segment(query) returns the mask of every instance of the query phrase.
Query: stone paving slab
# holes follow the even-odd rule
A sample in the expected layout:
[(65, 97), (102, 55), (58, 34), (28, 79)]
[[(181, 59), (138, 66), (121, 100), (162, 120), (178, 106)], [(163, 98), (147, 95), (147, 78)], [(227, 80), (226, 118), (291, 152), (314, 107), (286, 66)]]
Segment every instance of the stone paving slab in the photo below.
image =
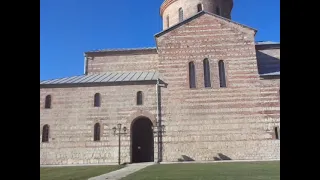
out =
[(152, 162), (150, 163), (145, 163), (129, 164), (125, 167), (118, 170), (114, 171), (98, 176), (87, 179), (89, 180), (120, 180), (120, 179), (125, 177), (146, 167), (156, 164), (157, 163)]

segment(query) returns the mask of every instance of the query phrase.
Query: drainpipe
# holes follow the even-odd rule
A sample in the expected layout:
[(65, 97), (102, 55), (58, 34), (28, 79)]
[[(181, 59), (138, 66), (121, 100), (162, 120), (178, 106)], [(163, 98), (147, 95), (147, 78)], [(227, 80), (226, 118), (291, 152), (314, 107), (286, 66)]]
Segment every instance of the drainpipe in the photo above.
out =
[(87, 71), (86, 73), (87, 65), (87, 56), (85, 52), (84, 54), (84, 73), (86, 76)]
[(159, 129), (158, 129), (160, 124), (159, 117), (160, 117), (159, 106), (159, 79), (157, 79), (156, 88), (156, 105), (157, 109), (156, 111), (157, 115), (156, 120), (157, 135), (158, 149), (158, 161), (157, 161), (159, 164), (160, 160), (160, 136)]
[(162, 145), (160, 141), (162, 140), (163, 128), (161, 123), (160, 112), (161, 114), (161, 109), (160, 104), (161, 98), (160, 87), (165, 87), (166, 89), (166, 85), (162, 84), (160, 84), (160, 80), (158, 77), (156, 85), (156, 96), (157, 110), (157, 114), (156, 123), (157, 131), (158, 149), (158, 162), (159, 164), (162, 160), (161, 156), (162, 150), (161, 152), (162, 146), (160, 145)]

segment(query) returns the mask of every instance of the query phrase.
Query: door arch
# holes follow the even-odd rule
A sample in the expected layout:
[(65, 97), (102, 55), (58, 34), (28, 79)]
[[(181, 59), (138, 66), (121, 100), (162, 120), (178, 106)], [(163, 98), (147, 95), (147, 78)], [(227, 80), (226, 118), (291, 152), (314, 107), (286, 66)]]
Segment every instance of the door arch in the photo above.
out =
[(153, 162), (154, 160), (154, 140), (152, 126), (152, 122), (149, 118), (145, 117), (141, 116), (143, 117), (139, 117), (134, 120), (133, 121), (131, 125), (131, 163), (148, 162)]

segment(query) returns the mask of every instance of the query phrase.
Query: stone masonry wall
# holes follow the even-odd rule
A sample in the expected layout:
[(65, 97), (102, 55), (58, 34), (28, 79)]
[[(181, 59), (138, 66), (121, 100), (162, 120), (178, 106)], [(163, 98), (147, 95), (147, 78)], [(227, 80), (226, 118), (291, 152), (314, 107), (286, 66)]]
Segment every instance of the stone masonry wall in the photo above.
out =
[(263, 111), (265, 122), (269, 124), (268, 125), (267, 129), (268, 129), (270, 134), (274, 135), (273, 127), (280, 127), (280, 79), (266, 79), (260, 81), (260, 99), (261, 107), (263, 107)]
[[(156, 105), (155, 85), (131, 85), (129, 86), (111, 86), (89, 87), (61, 88), (54, 88), (40, 89), (40, 165), (92, 164), (111, 163), (117, 163), (118, 157), (118, 137), (114, 136), (112, 128), (119, 123), (121, 123), (128, 128), (128, 134), (122, 138), (122, 145), (121, 156), (122, 162), (130, 162), (130, 129), (131, 121), (140, 115), (146, 116), (155, 121)], [(94, 125), (98, 121), (101, 125), (101, 141), (97, 142), (93, 142), (93, 135)], [(49, 143), (42, 143), (42, 127), (46, 124), (50, 125)], [(95, 93), (101, 93), (101, 107), (93, 107), (93, 98)], [(45, 96), (50, 94), (52, 97), (52, 109), (44, 109)], [(144, 101), (142, 106), (136, 106), (136, 95), (137, 91), (142, 91)], [(155, 153), (157, 147), (155, 145)]]
[[(262, 83), (258, 75), (256, 53), (254, 42), (254, 32), (250, 30), (212, 16), (205, 14), (157, 38), (157, 43), (159, 50), (159, 70), (164, 82), (168, 83), (168, 88), (162, 88), (162, 120), (166, 128), (166, 133), (163, 138), (163, 161), (177, 161), (181, 159), (208, 160), (214, 160), (219, 158), (242, 159), (280, 159), (280, 140), (275, 140), (270, 128), (279, 123), (279, 102), (272, 100), (277, 96), (274, 92), (268, 97), (272, 99), (264, 98), (269, 87), (260, 87)], [(224, 60), (226, 65), (227, 88), (220, 88), (218, 76), (218, 60)], [(188, 79), (188, 65), (189, 61), (195, 61), (197, 89), (190, 89)], [(203, 61), (207, 57), (210, 63), (212, 88), (204, 88)]]
[(157, 70), (158, 62), (158, 55), (155, 49), (152, 51), (146, 51), (138, 53), (109, 54), (99, 53), (93, 53), (89, 54), (88, 61), (88, 66), (87, 68), (88, 74), (94, 73), (115, 72), (113, 71), (120, 72), (125, 71), (129, 72), (144, 71), (153, 71)]

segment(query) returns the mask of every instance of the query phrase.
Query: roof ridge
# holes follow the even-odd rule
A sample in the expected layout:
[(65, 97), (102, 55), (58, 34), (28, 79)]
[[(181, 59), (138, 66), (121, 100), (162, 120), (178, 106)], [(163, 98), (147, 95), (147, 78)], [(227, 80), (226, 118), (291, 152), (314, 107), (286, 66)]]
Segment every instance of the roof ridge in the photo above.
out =
[(107, 74), (112, 74), (119, 75), (118, 79), (119, 78), (126, 74), (127, 77), (130, 74), (140, 74), (139, 77), (144, 73), (146, 77), (145, 78), (148, 76), (150, 76), (152, 77), (148, 79), (150, 80), (154, 80), (154, 78), (158, 78), (158, 76), (156, 77), (154, 77), (155, 73), (156, 75), (158, 71), (154, 70), (151, 70), (147, 71), (115, 71), (96, 73), (92, 73), (85, 75), (86, 74), (81, 75), (69, 76), (70, 77), (57, 78), (53, 79), (45, 80), (40, 81), (40, 85), (60, 84), (67, 84), (72, 83), (70, 84), (79, 83), (96, 83), (95, 79), (96, 80), (103, 76)]
[(256, 41), (255, 44), (258, 45), (265, 45), (272, 44), (270, 45), (275, 44), (280, 44), (280, 42), (268, 41)]
[(112, 52), (123, 51), (127, 51), (142, 50), (152, 50), (157, 48), (155, 47), (139, 47), (135, 48), (115, 48), (99, 49), (91, 50), (84, 53), (97, 52)]
[(257, 31), (257, 29), (251, 27), (234, 21), (230, 19), (214, 14), (203, 10), (192, 16), (172, 26), (154, 35), (156, 37), (158, 37), (167, 32), (170, 31), (175, 28), (178, 27), (183, 24), (190, 21), (199, 16), (204, 14), (208, 14), (221, 19), (238, 25), (243, 27), (248, 28), (252, 30), (256, 33)]
[(80, 76), (82, 76), (86, 74), (82, 74), (80, 75), (66, 76), (62, 77), (52, 78), (48, 79), (40, 80), (40, 82), (49, 81), (60, 79), (69, 78)]

